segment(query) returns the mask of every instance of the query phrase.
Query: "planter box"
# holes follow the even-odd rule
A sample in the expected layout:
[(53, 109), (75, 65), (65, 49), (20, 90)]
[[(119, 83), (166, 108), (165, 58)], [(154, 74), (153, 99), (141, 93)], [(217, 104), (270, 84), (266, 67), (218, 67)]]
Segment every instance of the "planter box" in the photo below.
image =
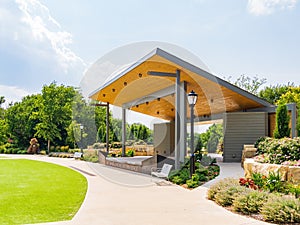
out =
[(280, 165), (274, 164), (260, 163), (256, 162), (252, 159), (246, 159), (244, 163), (244, 167), (245, 177), (247, 178), (251, 178), (252, 173), (259, 173), (267, 176), (271, 171), (275, 172), (279, 172), (283, 181), (291, 181), (295, 182), (300, 183), (300, 167), (290, 166)]

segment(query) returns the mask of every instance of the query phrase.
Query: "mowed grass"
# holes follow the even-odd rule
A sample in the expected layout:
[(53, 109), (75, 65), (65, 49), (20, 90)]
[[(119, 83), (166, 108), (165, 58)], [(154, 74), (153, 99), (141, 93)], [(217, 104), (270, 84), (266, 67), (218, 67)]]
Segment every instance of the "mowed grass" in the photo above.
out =
[(0, 225), (13, 224), (24, 224), (48, 222), (70, 220), (76, 213), (84, 200), (87, 189), (87, 181), (85, 177), (79, 173), (68, 168), (49, 163), (37, 161), (21, 159), (4, 159), (0, 161)]

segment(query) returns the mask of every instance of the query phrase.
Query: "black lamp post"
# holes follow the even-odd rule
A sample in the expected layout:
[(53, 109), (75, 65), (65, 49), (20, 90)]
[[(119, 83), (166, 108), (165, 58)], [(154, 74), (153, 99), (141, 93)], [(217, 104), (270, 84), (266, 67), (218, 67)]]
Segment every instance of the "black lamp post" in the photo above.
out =
[(195, 172), (195, 164), (194, 147), (194, 107), (197, 101), (198, 95), (192, 90), (188, 95), (188, 102), (190, 106), (191, 116), (190, 115), (191, 127), (191, 138), (190, 149), (191, 153), (190, 160), (190, 178)]
[(80, 141), (81, 145), (80, 148), (81, 146), (80, 150), (81, 148), (81, 153), (83, 153), (83, 145), (82, 138), (83, 134), (82, 136), (84, 126), (81, 124), (80, 125)]

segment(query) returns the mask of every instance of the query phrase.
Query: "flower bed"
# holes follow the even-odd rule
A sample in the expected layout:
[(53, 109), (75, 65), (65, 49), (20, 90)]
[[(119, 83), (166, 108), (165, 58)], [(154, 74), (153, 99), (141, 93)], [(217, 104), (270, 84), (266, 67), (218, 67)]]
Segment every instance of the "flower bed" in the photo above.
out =
[(257, 156), (255, 159), (255, 161), (263, 163), (280, 164), (287, 165), (300, 166), (300, 137), (294, 138), (288, 138), (276, 139), (268, 137), (264, 138), (262, 138), (258, 140), (256, 144), (257, 150)]
[(281, 181), (279, 174), (271, 173), (267, 176), (260, 174), (255, 174), (250, 178), (240, 178), (239, 180), (231, 178), (225, 178), (209, 188), (208, 193), (208, 199), (215, 201), (218, 204), (230, 210), (253, 217), (253, 218), (271, 222), (287, 224), (288, 223), (295, 224), (299, 224), (300, 220), (300, 202), (299, 198), (300, 192), (300, 186), (291, 184), (291, 183)]
[(214, 178), (219, 175), (220, 170), (219, 166), (215, 164), (216, 160), (215, 159), (210, 157), (210, 156), (203, 155), (201, 161), (199, 162), (197, 161), (195, 165), (196, 170), (194, 174), (190, 177), (190, 167), (189, 159), (186, 159), (186, 161), (183, 167), (179, 170), (175, 170), (170, 173), (169, 178), (170, 181), (183, 187), (192, 189), (197, 187)]

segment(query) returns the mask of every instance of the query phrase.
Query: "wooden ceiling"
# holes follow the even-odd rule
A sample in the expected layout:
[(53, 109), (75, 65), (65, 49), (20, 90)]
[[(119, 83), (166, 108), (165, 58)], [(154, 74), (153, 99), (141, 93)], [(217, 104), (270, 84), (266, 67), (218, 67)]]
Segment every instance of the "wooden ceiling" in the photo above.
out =
[[(173, 86), (175, 91), (175, 78), (167, 77), (161, 77), (151, 76), (147, 74), (150, 71), (154, 71), (171, 73), (175, 73), (178, 68), (181, 72), (181, 82), (185, 81), (187, 84), (187, 94), (193, 89), (198, 95), (198, 99), (195, 108), (195, 116), (202, 116), (222, 113), (225, 112), (232, 112), (241, 111), (254, 108), (258, 108), (270, 106), (270, 104), (251, 94), (221, 79), (170, 54), (160, 49), (156, 49), (146, 57), (111, 80), (90, 95), (90, 98), (102, 102), (109, 102), (110, 104), (122, 107), (125, 104), (130, 103), (129, 109), (138, 112), (163, 119), (168, 120), (174, 120), (175, 116), (175, 97), (173, 93), (167, 96), (156, 96), (157, 92)], [(152, 99), (148, 101), (143, 101), (144, 98)], [(189, 107), (187, 111), (190, 116)]]

